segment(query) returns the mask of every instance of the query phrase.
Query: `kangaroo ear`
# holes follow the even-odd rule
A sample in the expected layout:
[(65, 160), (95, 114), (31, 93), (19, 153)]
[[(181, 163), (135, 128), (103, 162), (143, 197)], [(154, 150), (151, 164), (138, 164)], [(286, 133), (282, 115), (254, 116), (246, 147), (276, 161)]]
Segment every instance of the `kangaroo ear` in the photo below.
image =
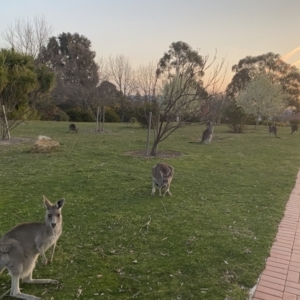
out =
[(56, 202), (56, 206), (58, 209), (62, 207), (64, 204), (65, 199), (63, 198), (61, 199), (60, 199)]
[(43, 194), (44, 205), (46, 209), (50, 209), (53, 205)]

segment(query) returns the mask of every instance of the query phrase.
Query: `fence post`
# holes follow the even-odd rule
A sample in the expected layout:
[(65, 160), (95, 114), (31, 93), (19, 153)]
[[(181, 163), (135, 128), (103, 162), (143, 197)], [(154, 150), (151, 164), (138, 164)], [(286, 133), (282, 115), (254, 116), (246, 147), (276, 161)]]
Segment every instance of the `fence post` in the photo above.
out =
[(149, 142), (150, 134), (151, 126), (152, 112), (149, 112), (148, 128), (147, 138), (146, 149), (146, 156), (149, 156)]

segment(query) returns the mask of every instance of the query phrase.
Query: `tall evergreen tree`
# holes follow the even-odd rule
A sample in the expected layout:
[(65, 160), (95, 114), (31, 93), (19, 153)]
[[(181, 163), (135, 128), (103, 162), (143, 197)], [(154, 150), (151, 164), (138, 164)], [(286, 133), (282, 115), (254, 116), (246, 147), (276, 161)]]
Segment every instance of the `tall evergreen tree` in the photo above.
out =
[(96, 55), (94, 51), (91, 50), (91, 43), (89, 39), (77, 33), (73, 34), (69, 33), (63, 33), (56, 37), (52, 37), (50, 38), (47, 46), (42, 48), (38, 60), (46, 64), (55, 72), (57, 84), (52, 94), (54, 102), (59, 105), (75, 106), (79, 106), (85, 109), (89, 109), (95, 100), (96, 94), (96, 88), (99, 81), (98, 72), (98, 67), (94, 60)]

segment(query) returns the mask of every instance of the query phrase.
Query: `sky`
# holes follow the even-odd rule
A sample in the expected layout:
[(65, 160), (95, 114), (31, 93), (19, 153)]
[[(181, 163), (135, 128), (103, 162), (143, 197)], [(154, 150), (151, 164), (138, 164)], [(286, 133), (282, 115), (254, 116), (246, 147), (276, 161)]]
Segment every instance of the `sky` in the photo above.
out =
[(123, 55), (129, 60), (134, 68), (153, 62), (157, 62), (169, 48), (172, 42), (182, 41), (187, 43), (200, 54), (212, 58), (217, 50), (217, 63), (225, 58), (228, 68), (225, 84), (229, 83), (233, 75), (231, 67), (247, 56), (257, 56), (271, 52), (281, 55), (283, 60), (300, 68), (300, 0), (58, 0), (13, 0), (7, 1), (1, 0), (0, 36), (0, 48), (7, 46), (3, 38), (3, 32), (18, 19), (27, 19), (32, 20), (37, 16), (42, 16), (53, 29), (52, 36), (57, 36), (64, 32), (77, 33), (88, 38), (92, 44), (92, 50), (96, 52), (98, 58), (106, 59), (110, 56)]

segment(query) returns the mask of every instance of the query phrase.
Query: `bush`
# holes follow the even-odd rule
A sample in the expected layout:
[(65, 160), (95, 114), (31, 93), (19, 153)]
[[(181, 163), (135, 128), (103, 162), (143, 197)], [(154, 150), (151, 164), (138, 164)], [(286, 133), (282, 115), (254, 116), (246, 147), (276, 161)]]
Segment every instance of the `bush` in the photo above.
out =
[[(136, 108), (135, 115), (135, 117), (137, 121), (140, 125), (141, 127), (146, 128), (148, 127), (148, 120), (149, 112), (152, 111), (153, 111), (153, 105), (150, 103), (146, 103), (148, 104), (141, 105), (140, 107)], [(153, 124), (154, 122), (151, 123), (152, 128), (153, 128)]]
[(39, 112), (35, 109), (30, 109), (28, 105), (26, 104), (21, 104), (23, 105), (19, 105), (13, 112), (7, 114), (8, 119), (12, 119), (27, 120), (40, 120), (40, 116)]
[(62, 110), (53, 103), (44, 103), (40, 105), (39, 104), (38, 110), (41, 117), (41, 120), (52, 121), (69, 121), (69, 116)]
[(224, 111), (224, 117), (226, 117), (228, 126), (231, 129), (236, 133), (241, 133), (245, 131), (246, 127), (247, 120), (247, 116), (242, 108), (237, 106), (234, 102), (231, 102)]
[(105, 121), (108, 122), (121, 122), (121, 120), (119, 116), (114, 109), (110, 107), (106, 107), (105, 110)]
[[(260, 122), (260, 125), (268, 126), (269, 125), (273, 125), (273, 121), (268, 120), (264, 120)], [(279, 122), (275, 122), (275, 126), (280, 127), (284, 127), (287, 126), (283, 123)]]
[(300, 124), (300, 120), (293, 119), (295, 120), (290, 120), (290, 125), (299, 125)]
[(74, 108), (66, 110), (66, 113), (69, 117), (71, 122), (93, 122), (95, 121), (95, 117), (93, 115), (91, 111), (85, 110), (80, 109), (82, 108), (76, 107), (78, 108)]

